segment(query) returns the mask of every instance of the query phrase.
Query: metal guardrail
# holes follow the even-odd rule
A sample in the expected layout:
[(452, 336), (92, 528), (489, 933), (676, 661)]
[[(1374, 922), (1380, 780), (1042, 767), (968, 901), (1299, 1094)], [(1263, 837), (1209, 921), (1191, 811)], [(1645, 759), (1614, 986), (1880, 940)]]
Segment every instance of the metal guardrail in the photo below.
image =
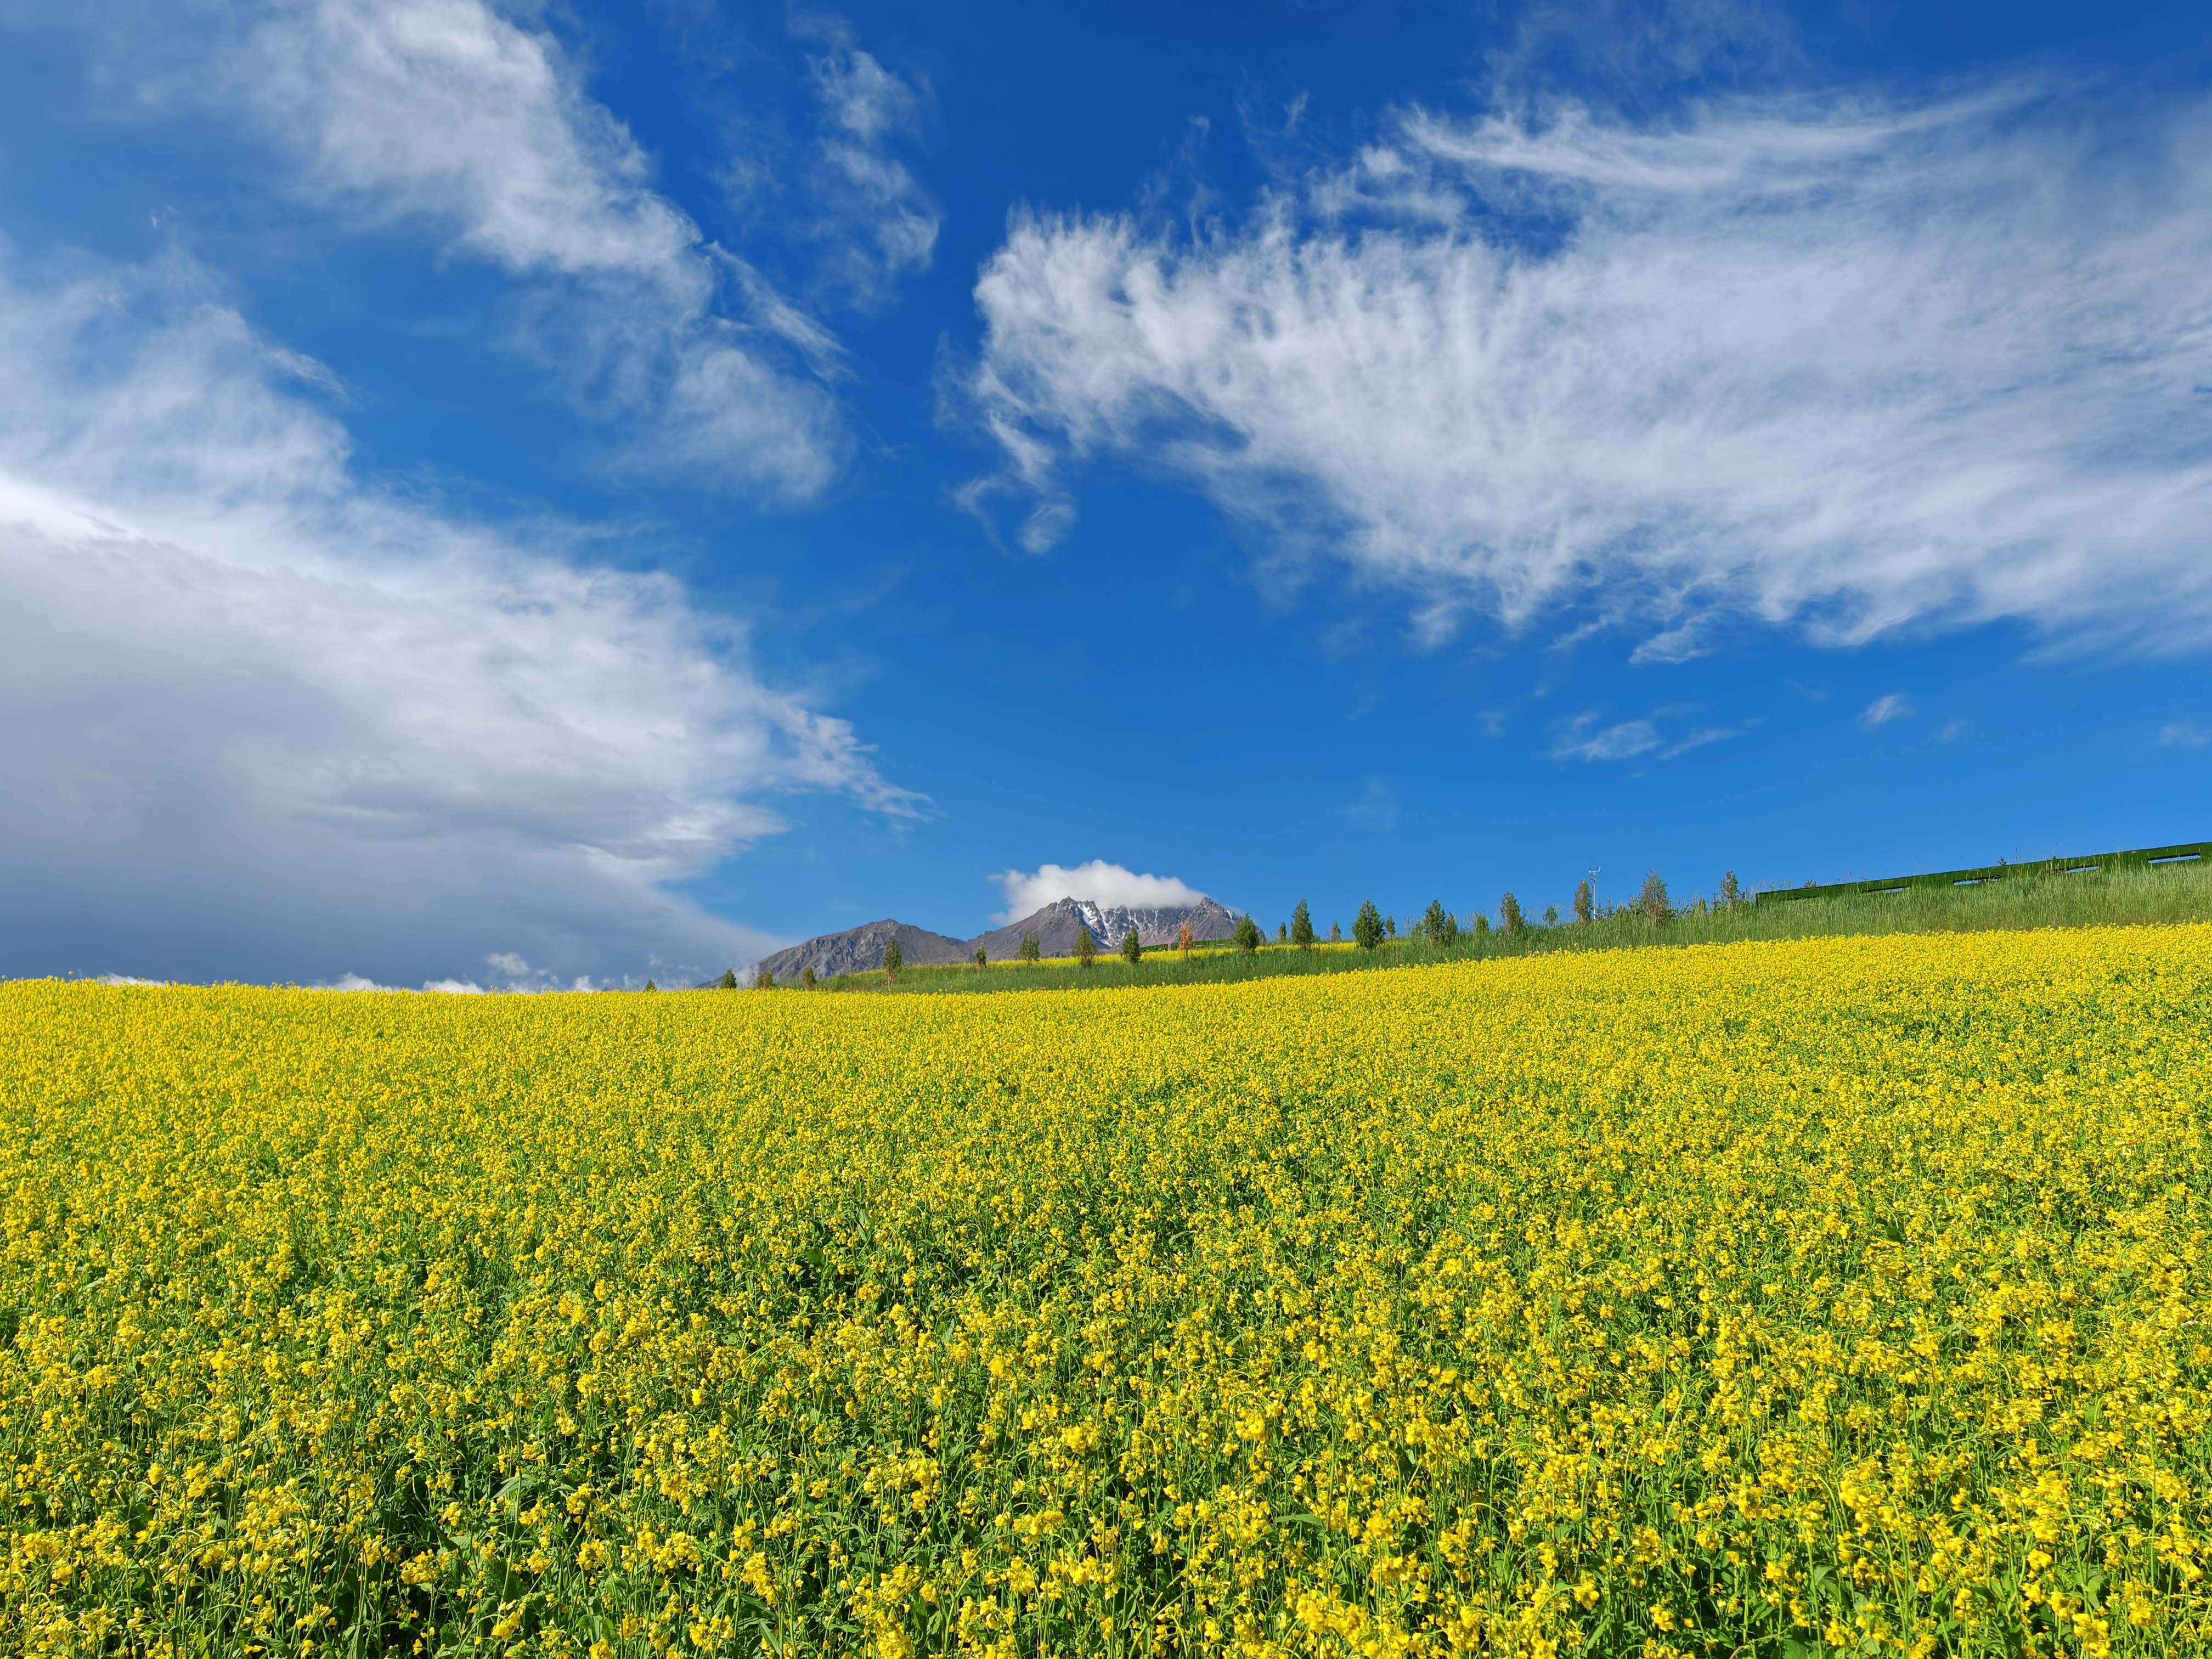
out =
[(1871, 880), (1765, 890), (1754, 894), (1754, 903), (1881, 895), (1920, 889), (1951, 889), (2021, 877), (2042, 877), (2194, 864), (2212, 865), (2212, 842), (2033, 861)]

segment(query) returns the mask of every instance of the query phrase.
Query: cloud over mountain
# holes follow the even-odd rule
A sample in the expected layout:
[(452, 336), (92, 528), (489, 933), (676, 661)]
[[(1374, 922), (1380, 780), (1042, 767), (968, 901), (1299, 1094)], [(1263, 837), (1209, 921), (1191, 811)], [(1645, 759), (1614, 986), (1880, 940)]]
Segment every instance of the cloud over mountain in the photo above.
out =
[(1092, 900), (1103, 907), (1144, 909), (1194, 905), (1206, 896), (1177, 878), (1137, 873), (1101, 859), (1072, 866), (1045, 863), (1031, 872), (1009, 870), (989, 878), (1000, 886), (1005, 902), (994, 919), (1002, 923), (1013, 923), (1062, 897)]

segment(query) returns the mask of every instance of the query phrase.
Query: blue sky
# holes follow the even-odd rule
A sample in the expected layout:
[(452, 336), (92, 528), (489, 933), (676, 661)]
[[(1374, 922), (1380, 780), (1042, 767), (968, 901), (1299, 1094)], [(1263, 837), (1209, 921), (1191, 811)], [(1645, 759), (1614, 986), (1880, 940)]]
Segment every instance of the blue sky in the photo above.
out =
[(531, 986), (678, 980), (885, 914), (959, 936), (989, 927), (1047, 866), (1102, 861), (1280, 920), (1303, 897), (1325, 925), (1371, 896), (1389, 912), (1562, 904), (1585, 869), (1617, 896), (1656, 867), (1680, 890), (1825, 880), (2212, 835), (2212, 27), (2199, 7), (1437, 5), (617, 7), (0, 4), (0, 972)]

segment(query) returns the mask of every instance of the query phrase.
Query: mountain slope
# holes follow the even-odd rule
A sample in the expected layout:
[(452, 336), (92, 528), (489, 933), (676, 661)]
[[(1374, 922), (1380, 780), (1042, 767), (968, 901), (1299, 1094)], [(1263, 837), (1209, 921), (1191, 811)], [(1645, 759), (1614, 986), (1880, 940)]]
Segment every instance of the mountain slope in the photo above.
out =
[(969, 960), (977, 947), (984, 948), (992, 961), (1015, 959), (1024, 934), (1036, 936), (1043, 957), (1064, 957), (1073, 953), (1079, 927), (1088, 927), (1101, 953), (1111, 953), (1133, 926), (1146, 948), (1174, 945), (1181, 924), (1188, 919), (1194, 940), (1226, 939), (1233, 933), (1237, 915), (1207, 897), (1194, 905), (1146, 908), (1099, 906), (1095, 901), (1063, 897), (1022, 920), (968, 941), (963, 950)]
[(881, 969), (886, 945), (894, 936), (898, 939), (903, 962), (908, 964), (941, 963), (972, 960), (974, 946), (890, 918), (837, 933), (819, 936), (764, 957), (755, 967), (767, 969), (779, 983), (797, 980), (807, 966), (812, 966), (818, 976)]

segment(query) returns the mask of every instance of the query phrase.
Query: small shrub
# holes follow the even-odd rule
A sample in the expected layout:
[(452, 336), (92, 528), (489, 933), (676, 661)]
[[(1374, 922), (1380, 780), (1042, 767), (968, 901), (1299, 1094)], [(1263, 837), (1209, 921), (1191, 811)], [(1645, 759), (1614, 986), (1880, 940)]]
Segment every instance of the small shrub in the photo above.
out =
[(753, 988), (757, 990), (773, 990), (775, 987), (775, 978), (771, 970), (763, 967), (757, 970), (753, 983)]
[(1487, 936), (1492, 931), (1492, 927), (1486, 914), (1478, 911), (1472, 916), (1469, 932), (1477, 938)]
[(1744, 900), (1735, 872), (1731, 870), (1723, 872), (1715, 902), (1716, 908), (1723, 908), (1733, 912)]
[(1262, 937), (1257, 926), (1249, 915), (1246, 915), (1239, 919), (1234, 935), (1234, 941), (1240, 951), (1249, 955), (1255, 953), (1262, 942)]
[(816, 989), (818, 984), (818, 979), (816, 970), (812, 965), (809, 964), (803, 969), (800, 978), (802, 988), (810, 991)]
[(1024, 934), (1018, 950), (1018, 957), (1023, 963), (1034, 965), (1041, 959), (1041, 946), (1035, 934)]
[(1188, 960), (1192, 953), (1192, 934), (1189, 922), (1186, 919), (1179, 927), (1177, 939), (1177, 948), (1182, 959)]
[(1140, 960), (1144, 950), (1137, 930), (1133, 926), (1125, 933), (1120, 947), (1120, 954), (1124, 961), (1133, 965)]
[(1371, 951), (1378, 947), (1384, 936), (1382, 920), (1372, 900), (1364, 902), (1356, 918), (1353, 929), (1354, 939), (1362, 949)]
[(1543, 917), (1543, 923), (1548, 928), (1556, 927), (1559, 921), (1559, 915), (1556, 906), (1547, 905)]
[(985, 947), (978, 946), (974, 955), (974, 963), (976, 969), (981, 971), (988, 964), (988, 952)]
[(1340, 943), (1342, 937), (1340, 925), (1333, 921), (1329, 935), (1329, 942), (1334, 943)]

